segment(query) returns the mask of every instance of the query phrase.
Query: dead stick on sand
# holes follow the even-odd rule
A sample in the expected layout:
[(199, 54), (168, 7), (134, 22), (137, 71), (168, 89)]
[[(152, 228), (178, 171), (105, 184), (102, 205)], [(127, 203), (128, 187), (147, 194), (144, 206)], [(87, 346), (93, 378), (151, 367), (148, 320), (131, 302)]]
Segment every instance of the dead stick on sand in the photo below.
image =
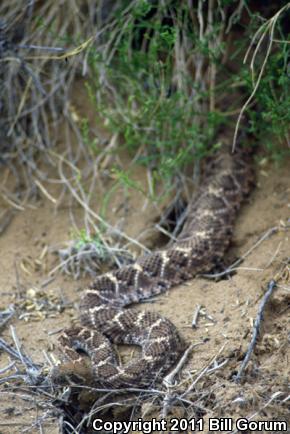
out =
[(268, 288), (265, 294), (259, 307), (257, 316), (254, 323), (253, 332), (252, 338), (248, 349), (239, 371), (235, 378), (235, 382), (240, 382), (245, 369), (250, 359), (252, 353), (256, 345), (263, 316), (266, 305), (276, 286), (276, 282), (272, 279), (268, 284)]

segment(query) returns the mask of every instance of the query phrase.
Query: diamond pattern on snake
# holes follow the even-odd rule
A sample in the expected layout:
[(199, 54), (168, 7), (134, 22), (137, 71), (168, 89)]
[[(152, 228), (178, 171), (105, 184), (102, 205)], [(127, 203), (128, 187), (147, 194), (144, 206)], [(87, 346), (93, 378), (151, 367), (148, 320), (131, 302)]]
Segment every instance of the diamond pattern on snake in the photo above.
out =
[[(223, 256), (230, 242), (237, 213), (245, 196), (249, 195), (253, 182), (253, 172), (247, 151), (242, 150), (235, 153), (223, 151), (214, 157), (208, 165), (203, 183), (188, 205), (187, 216), (182, 230), (175, 243), (166, 249), (139, 257), (135, 263), (97, 277), (88, 288), (83, 290), (79, 307), (80, 325), (65, 329), (59, 338), (59, 342), (62, 353), (62, 361), (52, 371), (51, 376), (54, 382), (59, 383), (70, 381), (93, 386), (111, 388), (146, 387), (161, 379), (178, 360), (185, 348), (185, 343), (170, 320), (154, 312), (148, 311), (136, 312), (130, 305), (164, 292), (177, 285), (192, 278), (198, 273), (208, 272)], [(125, 365), (120, 365), (113, 347), (114, 344), (126, 344), (141, 346), (141, 356)]]

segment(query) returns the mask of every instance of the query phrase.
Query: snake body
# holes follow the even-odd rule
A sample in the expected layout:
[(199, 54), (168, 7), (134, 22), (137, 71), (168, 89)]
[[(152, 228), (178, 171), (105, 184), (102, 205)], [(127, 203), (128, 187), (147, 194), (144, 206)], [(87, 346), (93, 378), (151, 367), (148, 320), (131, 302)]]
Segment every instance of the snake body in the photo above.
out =
[[(58, 339), (64, 355), (63, 360), (54, 370), (53, 375), (58, 381), (69, 378), (74, 381), (102, 387), (117, 388), (144, 387), (149, 385), (166, 373), (179, 358), (185, 346), (174, 325), (167, 319), (151, 311), (138, 312), (131, 308), (124, 308), (129, 305), (162, 293), (186, 280), (193, 278), (198, 273), (207, 272), (223, 257), (231, 239), (236, 215), (244, 197), (248, 194), (253, 183), (253, 173), (247, 152), (240, 151), (232, 155), (230, 152), (222, 152), (208, 163), (204, 182), (195, 196), (188, 205), (187, 214), (184, 226), (175, 243), (168, 248), (138, 258), (135, 263), (100, 276), (87, 288), (83, 291), (79, 308), (81, 325), (65, 330)], [(112, 344), (133, 344), (141, 347), (141, 356), (125, 365), (120, 365)]]

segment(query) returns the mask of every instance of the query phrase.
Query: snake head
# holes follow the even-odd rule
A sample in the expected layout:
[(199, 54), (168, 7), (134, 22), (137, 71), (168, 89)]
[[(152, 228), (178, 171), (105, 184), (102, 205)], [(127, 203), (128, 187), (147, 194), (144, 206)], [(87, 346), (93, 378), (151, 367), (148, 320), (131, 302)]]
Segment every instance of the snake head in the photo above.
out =
[(50, 379), (53, 384), (65, 386), (70, 385), (83, 385), (87, 386), (93, 384), (93, 371), (90, 360), (89, 361), (88, 357), (81, 356), (75, 360), (70, 360), (63, 362), (58, 362), (52, 369), (49, 375)]

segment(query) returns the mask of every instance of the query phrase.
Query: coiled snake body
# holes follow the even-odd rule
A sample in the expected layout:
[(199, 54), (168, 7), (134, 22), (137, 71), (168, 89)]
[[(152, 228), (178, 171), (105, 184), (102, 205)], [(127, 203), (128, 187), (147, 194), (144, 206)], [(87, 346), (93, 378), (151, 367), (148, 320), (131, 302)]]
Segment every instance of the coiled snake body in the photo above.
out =
[[(213, 159), (209, 165), (203, 185), (188, 206), (186, 222), (177, 240), (170, 248), (140, 257), (135, 263), (98, 277), (83, 293), (79, 307), (81, 326), (73, 327), (64, 331), (59, 339), (64, 357), (63, 363), (54, 368), (52, 376), (57, 382), (69, 378), (77, 382), (89, 383), (99, 387), (122, 388), (147, 386), (164, 373), (178, 360), (184, 348), (184, 343), (173, 324), (167, 319), (153, 312), (147, 311), (137, 312), (132, 309), (125, 309), (125, 306), (164, 292), (199, 273), (209, 271), (223, 255), (229, 244), (237, 211), (245, 195), (249, 193), (253, 180), (253, 174), (246, 151), (240, 151), (232, 155), (224, 151)], [(141, 356), (124, 366), (119, 365), (112, 344), (132, 344), (140, 346), (142, 351)], [(90, 357), (83, 357), (82, 352), (86, 353)]]

